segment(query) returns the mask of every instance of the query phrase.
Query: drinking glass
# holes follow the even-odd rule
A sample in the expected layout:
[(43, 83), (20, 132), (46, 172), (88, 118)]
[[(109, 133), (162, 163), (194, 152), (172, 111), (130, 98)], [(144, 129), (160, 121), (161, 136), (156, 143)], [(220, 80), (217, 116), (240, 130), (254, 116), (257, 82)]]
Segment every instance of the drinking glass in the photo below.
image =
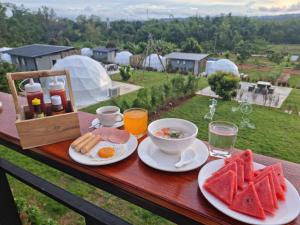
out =
[(236, 141), (238, 131), (238, 127), (234, 124), (228, 122), (218, 121), (214, 121), (209, 124), (209, 147), (210, 155), (219, 158), (225, 158), (230, 157), (235, 143)]
[(145, 135), (147, 131), (148, 121), (148, 114), (147, 110), (140, 108), (130, 108), (132, 109), (125, 110), (123, 116), (124, 114), (124, 126), (125, 130), (139, 138)]

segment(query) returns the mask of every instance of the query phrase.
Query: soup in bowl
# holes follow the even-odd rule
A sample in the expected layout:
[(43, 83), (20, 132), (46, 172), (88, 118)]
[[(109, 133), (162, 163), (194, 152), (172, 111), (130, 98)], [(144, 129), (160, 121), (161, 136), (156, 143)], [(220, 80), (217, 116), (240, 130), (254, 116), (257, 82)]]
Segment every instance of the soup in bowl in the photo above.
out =
[(198, 132), (197, 126), (193, 123), (189, 121), (181, 119), (173, 118), (167, 118), (165, 119), (160, 119), (153, 122), (149, 124), (148, 129), (148, 135), (152, 141), (159, 149), (168, 154), (177, 154), (185, 150), (192, 144), (196, 137)]

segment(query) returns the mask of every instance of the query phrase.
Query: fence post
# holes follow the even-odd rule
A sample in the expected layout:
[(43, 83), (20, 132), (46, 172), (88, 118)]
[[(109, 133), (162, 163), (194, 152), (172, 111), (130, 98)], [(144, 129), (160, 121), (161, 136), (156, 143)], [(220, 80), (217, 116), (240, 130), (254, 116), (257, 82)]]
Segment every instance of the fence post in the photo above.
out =
[(14, 199), (4, 170), (0, 168), (0, 225), (22, 225)]

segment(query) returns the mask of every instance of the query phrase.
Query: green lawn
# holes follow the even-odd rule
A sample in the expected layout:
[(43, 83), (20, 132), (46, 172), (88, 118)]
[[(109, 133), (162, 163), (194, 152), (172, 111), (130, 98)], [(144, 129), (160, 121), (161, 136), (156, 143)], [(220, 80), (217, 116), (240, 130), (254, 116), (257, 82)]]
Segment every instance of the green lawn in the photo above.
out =
[(290, 94), (281, 107), (282, 110), (284, 111), (290, 108), (291, 108), (292, 111), (293, 109), (293, 113), (296, 114), (299, 112), (300, 112), (300, 89), (293, 89)]
[(300, 74), (298, 75), (294, 75), (289, 78), (288, 83), (290, 87), (292, 87), (299, 88), (300, 90)]
[[(254, 106), (254, 111), (249, 117), (255, 124), (257, 128), (255, 130), (249, 129), (240, 129), (236, 146), (238, 148), (245, 149), (249, 148), (260, 154), (271, 156), (295, 162), (300, 164), (300, 117), (295, 115), (289, 115), (278, 109), (271, 109), (264, 107)], [(163, 117), (177, 117), (189, 120), (195, 123), (199, 128), (199, 139), (208, 140), (208, 124), (209, 122), (203, 119), (204, 115), (208, 112), (209, 98), (201, 96), (195, 96), (182, 105), (166, 113)], [(230, 121), (236, 124), (239, 124), (241, 120), (241, 113), (237, 112), (235, 113), (231, 112), (231, 106), (237, 106), (237, 103), (233, 102), (225, 102), (220, 100), (218, 103), (214, 120), (221, 120)]]

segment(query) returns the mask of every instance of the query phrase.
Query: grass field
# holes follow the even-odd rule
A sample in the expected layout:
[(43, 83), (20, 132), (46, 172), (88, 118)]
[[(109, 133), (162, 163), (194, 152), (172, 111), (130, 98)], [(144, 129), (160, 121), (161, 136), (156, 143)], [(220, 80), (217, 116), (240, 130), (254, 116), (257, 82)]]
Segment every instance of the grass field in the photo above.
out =
[[(240, 129), (236, 146), (241, 149), (250, 148), (259, 153), (300, 163), (300, 117), (295, 115), (289, 115), (283, 112), (282, 109), (271, 109), (264, 107), (254, 106), (254, 112), (250, 115), (250, 119), (256, 124), (257, 129), (253, 130), (249, 129)], [(45, 165), (15, 152), (0, 145), (0, 156), (9, 160), (15, 164), (81, 197), (134, 224), (138, 224), (153, 225), (158, 224), (167, 225), (172, 223), (149, 212), (127, 202), (60, 172)], [(28, 207), (37, 206), (38, 214), (35, 208), (28, 210), (32, 215), (40, 214), (39, 216), (45, 219), (52, 218), (53, 222), (43, 223), (43, 225), (52, 225), (56, 224), (71, 225), (79, 225), (84, 224), (83, 218), (52, 200), (24, 185), (10, 177), (10, 181), (15, 197), (24, 201)], [(178, 117), (190, 120), (197, 124), (199, 128), (199, 139), (207, 140), (207, 129), (208, 123), (203, 118), (208, 109), (209, 102), (207, 97), (196, 96), (181, 105), (164, 114), (163, 117)], [(166, 81), (167, 77), (155, 72), (146, 72), (142, 75), (140, 71), (136, 71), (129, 82), (135, 84), (150, 87), (153, 85), (158, 85)], [(214, 119), (231, 121), (239, 125), (241, 118), (241, 113), (231, 113), (231, 106), (237, 106), (236, 102), (227, 102), (219, 101)], [(298, 105), (300, 101), (300, 90), (294, 89), (289, 97), (287, 101)], [(96, 108), (102, 105), (112, 104), (110, 100), (102, 103), (83, 109), (85, 111), (94, 113)], [(118, 99), (135, 99), (136, 92), (118, 97)], [(207, 86), (207, 81), (204, 77), (199, 80), (199, 88), (203, 88)], [(114, 75), (113, 80), (120, 80), (119, 75)]]
[(288, 52), (290, 54), (296, 54), (300, 55), (300, 45), (298, 44), (275, 44), (273, 45), (269, 45), (269, 48), (275, 51), (280, 52)]
[(293, 89), (290, 94), (281, 107), (282, 111), (289, 110), (290, 107), (293, 112), (293, 114), (298, 114), (299, 111), (300, 113), (300, 89)]
[[(250, 129), (240, 129), (237, 142), (236, 147), (242, 149), (251, 148), (256, 152), (261, 154), (275, 157), (295, 162), (300, 164), (300, 117), (295, 115), (289, 115), (279, 110), (258, 106), (254, 106), (254, 111), (249, 117), (251, 121), (258, 127), (254, 130)], [(199, 127), (199, 138), (206, 140), (208, 139), (208, 122), (203, 119), (204, 115), (208, 112), (209, 98), (200, 96), (196, 96), (189, 100), (181, 106), (174, 109), (166, 113), (163, 117), (178, 117), (192, 121)], [(237, 102), (229, 102), (219, 101), (218, 103), (214, 120), (221, 120), (230, 121), (236, 124), (240, 123), (242, 114), (238, 112), (233, 113), (230, 107), (237, 106)]]
[(294, 75), (289, 78), (288, 83), (290, 87), (295, 87), (300, 89), (300, 74), (298, 75)]

